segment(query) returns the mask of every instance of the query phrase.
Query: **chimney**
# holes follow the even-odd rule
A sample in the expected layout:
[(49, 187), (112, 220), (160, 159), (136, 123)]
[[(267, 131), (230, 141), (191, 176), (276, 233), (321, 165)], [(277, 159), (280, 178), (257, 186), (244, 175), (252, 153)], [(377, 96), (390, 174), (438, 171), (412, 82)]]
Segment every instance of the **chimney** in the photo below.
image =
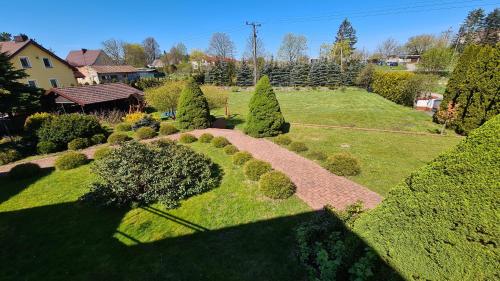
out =
[(14, 41), (18, 43), (23, 42), (28, 40), (28, 36), (24, 34), (21, 34), (14, 36)]
[(83, 55), (84, 54), (87, 52), (87, 49), (83, 48), (81, 50)]

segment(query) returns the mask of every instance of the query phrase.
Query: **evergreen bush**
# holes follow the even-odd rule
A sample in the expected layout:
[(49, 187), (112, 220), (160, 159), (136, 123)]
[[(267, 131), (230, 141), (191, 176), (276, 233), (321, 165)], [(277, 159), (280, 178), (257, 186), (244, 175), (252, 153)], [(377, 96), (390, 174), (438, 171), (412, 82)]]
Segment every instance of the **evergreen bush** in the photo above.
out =
[(137, 129), (135, 133), (135, 136), (138, 140), (149, 139), (156, 137), (157, 134), (155, 130), (151, 127), (142, 127), (138, 129)]
[(71, 150), (78, 150), (86, 148), (90, 146), (91, 144), (87, 138), (76, 138), (74, 139), (68, 143), (68, 149)]
[(295, 87), (304, 86), (308, 86), (309, 84), (309, 76), (310, 68), (309, 64), (303, 63), (298, 63), (294, 64), (290, 72), (290, 78), (291, 86), (297, 86)]
[(246, 127), (245, 128), (245, 133), (254, 137), (259, 137), (274, 136), (282, 133), (285, 122), (277, 99), (267, 76), (263, 76), (257, 84), (255, 92), (250, 101), (249, 106), (249, 113)]
[(218, 137), (214, 137), (211, 141), (211, 143), (214, 147), (218, 148), (222, 148), (226, 146), (231, 144), (225, 137), (219, 136)]
[(133, 124), (131, 127), (133, 131), (137, 131), (139, 129), (144, 127), (148, 127), (152, 128), (155, 132), (159, 130), (160, 124), (160, 122), (155, 119), (150, 115), (145, 115), (145, 116), (134, 123)]
[(208, 133), (204, 133), (199, 137), (199, 141), (202, 143), (210, 143), (214, 137), (212, 134)]
[(92, 136), (90, 140), (92, 142), (90, 143), (95, 145), (105, 143), (107, 139), (105, 135), (106, 134), (96, 134)]
[(95, 160), (99, 160), (104, 158), (108, 156), (113, 150), (111, 147), (107, 146), (104, 146), (99, 148), (94, 152), (93, 159)]
[(73, 169), (86, 164), (88, 160), (87, 156), (85, 154), (73, 151), (68, 151), (70, 152), (66, 152), (58, 157), (55, 161), (55, 166), (57, 170), (66, 170)]
[(358, 175), (361, 171), (361, 169), (358, 160), (351, 155), (347, 153), (338, 153), (328, 158), (325, 163), (325, 168), (331, 172), (337, 175), (342, 176), (351, 176)]
[(283, 134), (279, 135), (273, 139), (274, 142), (280, 145), (288, 145), (293, 142), (292, 141), (290, 137), (286, 135), (281, 135)]
[(122, 122), (124, 123), (120, 123), (115, 126), (115, 131), (120, 132), (124, 132), (131, 131), (132, 129), (132, 127), (130, 123), (128, 123)]
[(174, 134), (180, 131), (172, 124), (168, 123), (162, 123), (161, 122), (159, 131), (160, 135), (169, 135)]
[(233, 145), (228, 145), (223, 148), (225, 149), (223, 149), (226, 155), (233, 155), (239, 151), (237, 147)]
[(240, 152), (235, 153), (232, 158), (233, 164), (240, 166), (244, 165), (246, 162), (253, 158), (251, 154), (248, 152), (244, 151), (240, 151)]
[(113, 133), (108, 137), (107, 142), (112, 145), (121, 144), (131, 139), (127, 134), (119, 132), (115, 132), (117, 133)]
[(247, 178), (248, 179), (254, 181), (258, 181), (262, 175), (272, 170), (272, 166), (268, 163), (267, 162), (255, 159), (251, 159), (245, 163), (243, 167), (244, 173)]
[(373, 75), (372, 89), (376, 93), (387, 99), (399, 104), (407, 106), (413, 106), (414, 101), (416, 97), (416, 93), (408, 89), (408, 84), (410, 80), (415, 74), (411, 72), (405, 71), (375, 71)]
[(177, 111), (177, 119), (178, 125), (180, 129), (201, 129), (210, 127), (211, 121), (208, 103), (200, 88), (193, 79), (190, 79), (185, 87), (182, 92), (178, 102)]
[(284, 173), (277, 171), (271, 171), (264, 174), (260, 177), (259, 184), (259, 188), (262, 193), (267, 197), (273, 199), (284, 199), (288, 198), (294, 194), (296, 190), (296, 186)]
[(194, 135), (187, 133), (182, 133), (179, 138), (179, 142), (184, 143), (192, 143), (197, 141), (197, 139)]
[(0, 151), (0, 165), (2, 165), (16, 161), (22, 158), (22, 154), (15, 149), (7, 149), (3, 151)]
[(46, 141), (41, 141), (37, 143), (37, 152), (41, 154), (47, 154), (52, 153), (58, 151), (56, 144), (52, 143), (54, 142)]
[(253, 86), (253, 71), (244, 60), (238, 70), (236, 78), (236, 84), (241, 87), (244, 87)]
[(50, 121), (54, 116), (55, 115), (46, 112), (43, 112), (39, 113), (35, 113), (31, 115), (25, 120), (24, 127), (25, 132), (26, 132), (30, 135), (35, 135), (39, 128), (40, 129), (43, 124)]

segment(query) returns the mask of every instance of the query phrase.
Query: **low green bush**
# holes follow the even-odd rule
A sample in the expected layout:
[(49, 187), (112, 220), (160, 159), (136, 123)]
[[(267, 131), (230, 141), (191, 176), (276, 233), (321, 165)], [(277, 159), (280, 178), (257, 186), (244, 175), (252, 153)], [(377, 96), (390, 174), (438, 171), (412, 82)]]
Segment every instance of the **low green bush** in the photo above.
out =
[(305, 143), (301, 142), (292, 142), (289, 147), (290, 149), (291, 150), (295, 152), (303, 152), (308, 150), (308, 148)]
[(48, 122), (54, 118), (54, 115), (46, 112), (42, 112), (40, 113), (35, 113), (29, 116), (26, 120), (24, 126), (24, 130), (30, 135), (35, 135), (38, 129), (40, 129), (44, 123)]
[(106, 157), (112, 152), (113, 148), (112, 148), (108, 146), (104, 146), (95, 150), (93, 157), (94, 160), (98, 160), (102, 159)]
[(226, 146), (231, 144), (225, 137), (217, 136), (219, 137), (215, 137), (211, 140), (211, 144), (215, 147), (218, 148), (222, 148)]
[(47, 154), (55, 152), (58, 150), (56, 144), (52, 143), (54, 142), (46, 141), (41, 141), (37, 143), (37, 149), (38, 153), (43, 154)]
[(179, 142), (184, 143), (192, 143), (197, 141), (197, 139), (194, 135), (187, 133), (185, 133), (180, 135)]
[(174, 134), (180, 131), (172, 124), (168, 123), (162, 123), (161, 122), (159, 131), (160, 135), (169, 135)]
[(132, 129), (132, 128), (131, 124), (123, 122), (124, 123), (120, 123), (115, 126), (115, 131), (120, 132), (124, 132), (131, 131)]
[(359, 163), (357, 159), (351, 155), (347, 153), (338, 153), (328, 158), (325, 163), (325, 168), (331, 172), (337, 175), (342, 176), (351, 176), (358, 175), (361, 171)]
[(86, 148), (90, 146), (90, 143), (88, 139), (84, 138), (76, 138), (68, 143), (68, 149), (71, 150), (78, 150)]
[(308, 157), (316, 160), (323, 161), (327, 159), (327, 155), (324, 152), (320, 151), (310, 151), (312, 152), (308, 153)]
[(149, 127), (142, 127), (138, 129), (137, 129), (135, 133), (135, 138), (139, 140), (148, 139), (155, 137), (157, 134), (155, 130), (153, 128)]
[(73, 169), (86, 164), (88, 162), (88, 158), (85, 154), (73, 151), (68, 151), (70, 152), (66, 152), (57, 158), (55, 162), (55, 166), (57, 170), (66, 170)]
[(234, 164), (240, 166), (244, 165), (246, 162), (253, 158), (251, 154), (248, 152), (244, 151), (240, 151), (240, 152), (235, 153), (232, 158), (233, 165)]
[(199, 137), (199, 141), (202, 143), (210, 143), (214, 137), (212, 134), (208, 133), (204, 133)]
[(131, 139), (127, 134), (119, 132), (115, 132), (110, 135), (109, 136), (107, 140), (108, 143), (113, 145), (117, 144), (121, 144)]
[(293, 195), (296, 191), (296, 187), (294, 183), (290, 180), (288, 176), (281, 172), (277, 171), (271, 171), (264, 174), (260, 177), (259, 184), (259, 188), (262, 193), (267, 197), (273, 199), (285, 199)]
[(229, 145), (225, 146), (223, 150), (224, 150), (225, 154), (229, 155), (233, 155), (239, 151), (237, 147), (233, 145)]
[(15, 166), (9, 171), (8, 176), (13, 179), (20, 179), (31, 178), (40, 174), (42, 170), (40, 166), (38, 164), (32, 163), (23, 163)]
[(288, 145), (292, 143), (292, 141), (290, 137), (286, 135), (279, 135), (273, 139), (274, 142), (280, 145)]
[(22, 154), (16, 150), (14, 149), (8, 149), (4, 151), (0, 151), (0, 165), (2, 165), (16, 161), (22, 158)]
[(105, 143), (107, 139), (105, 134), (97, 134), (93, 136), (92, 136), (90, 140), (90, 142), (94, 145)]
[(244, 173), (248, 180), (258, 181), (262, 175), (272, 170), (272, 166), (268, 163), (267, 162), (255, 159), (251, 159), (245, 163), (243, 167)]

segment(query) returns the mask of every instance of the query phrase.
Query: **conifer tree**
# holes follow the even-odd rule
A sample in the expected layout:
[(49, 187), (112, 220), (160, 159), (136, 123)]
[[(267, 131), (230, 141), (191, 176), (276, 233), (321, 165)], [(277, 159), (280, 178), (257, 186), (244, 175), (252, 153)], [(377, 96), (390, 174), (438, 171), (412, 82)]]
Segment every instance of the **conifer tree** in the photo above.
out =
[(254, 137), (261, 137), (274, 136), (281, 133), (285, 123), (279, 104), (271, 85), (268, 76), (263, 76), (258, 82), (256, 86), (255, 92), (250, 101), (249, 106), (249, 113), (245, 133)]
[(328, 62), (328, 66), (327, 71), (328, 71), (327, 78), (327, 83), (326, 85), (330, 87), (337, 87), (341, 85), (342, 83), (342, 75), (340, 67), (341, 66), (336, 63), (332, 61)]
[(308, 86), (309, 84), (308, 77), (309, 79), (309, 65), (304, 63), (297, 63), (295, 64), (294, 64), (291, 70), (290, 75), (291, 86)]
[(500, 8), (497, 8), (490, 12), (484, 21), (484, 35), (482, 41), (482, 43), (492, 45), (494, 45), (500, 42), (499, 32), (500, 30)]
[(323, 86), (327, 85), (328, 77), (328, 65), (326, 61), (324, 60), (320, 60), (320, 61), (313, 63), (310, 68), (309, 77), (309, 82), (310, 86)]
[(347, 67), (347, 68), (342, 74), (342, 84), (346, 86), (351, 86), (355, 84), (356, 79), (360, 72), (363, 66), (362, 64), (356, 61), (351, 61)]
[(201, 129), (210, 127), (211, 123), (211, 120), (209, 108), (207, 100), (199, 86), (194, 80), (193, 78), (190, 78), (186, 86), (182, 91), (178, 101), (176, 119), (178, 123), (178, 127), (181, 129)]
[(243, 87), (252, 86), (253, 84), (253, 72), (245, 61), (243, 60), (242, 64), (238, 70), (237, 77), (236, 76), (237, 82), (236, 80), (237, 85)]
[(355, 29), (353, 27), (347, 18), (346, 17), (340, 25), (335, 39), (335, 43), (338, 43), (348, 41), (350, 49), (353, 50), (355, 49), (354, 46), (357, 42), (357, 38)]

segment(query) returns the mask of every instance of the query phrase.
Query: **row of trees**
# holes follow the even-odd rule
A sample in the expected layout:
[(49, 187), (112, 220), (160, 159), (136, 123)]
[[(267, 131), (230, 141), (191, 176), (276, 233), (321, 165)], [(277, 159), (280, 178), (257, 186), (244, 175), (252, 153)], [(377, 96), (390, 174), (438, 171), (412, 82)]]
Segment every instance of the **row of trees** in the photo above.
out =
[(130, 43), (115, 39), (109, 39), (103, 42), (102, 43), (102, 48), (105, 53), (112, 59), (114, 63), (119, 64), (128, 64), (137, 67), (143, 67), (147, 65), (152, 63), (155, 59), (159, 58), (161, 53), (159, 45), (156, 40), (152, 37), (147, 37), (141, 44), (137, 43)]

